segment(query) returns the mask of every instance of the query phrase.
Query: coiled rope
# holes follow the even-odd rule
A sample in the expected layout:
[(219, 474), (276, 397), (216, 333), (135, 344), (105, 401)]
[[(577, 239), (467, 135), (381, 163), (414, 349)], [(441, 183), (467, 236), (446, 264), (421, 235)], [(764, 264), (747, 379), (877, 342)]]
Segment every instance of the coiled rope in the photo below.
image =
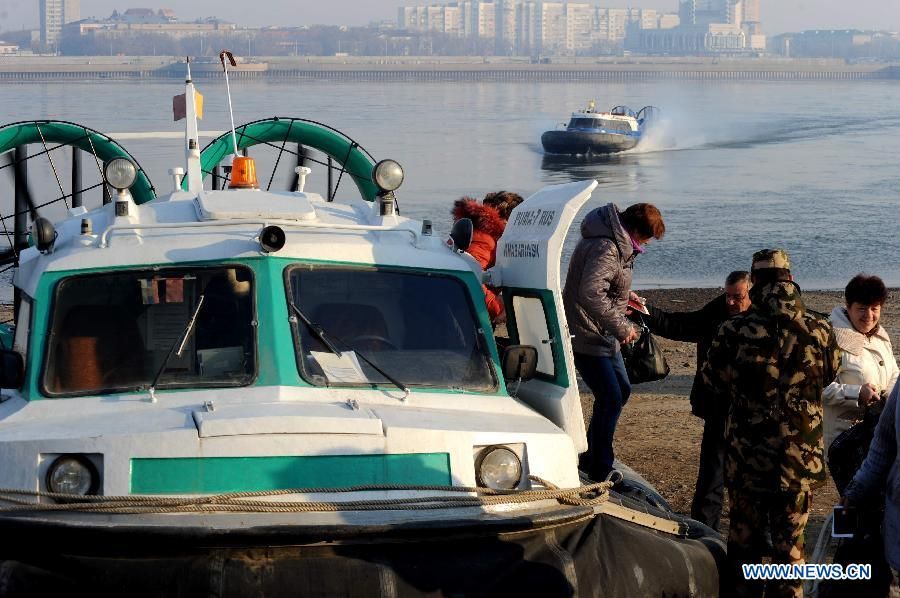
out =
[[(537, 476), (529, 476), (530, 480), (543, 488), (528, 490), (498, 490), (477, 487), (424, 485), (368, 485), (334, 488), (303, 488), (248, 492), (236, 492), (205, 496), (173, 497), (133, 495), (117, 496), (89, 496), (0, 488), (0, 513), (55, 511), (125, 514), (147, 514), (200, 512), (279, 513), (399, 510), (428, 510), (515, 504), (552, 500), (571, 506), (595, 506), (607, 501), (613, 480), (562, 489)], [(449, 493), (444, 495), (344, 501), (299, 501), (255, 500), (261, 498), (300, 494), (324, 494), (362, 492), (368, 491), (412, 491)], [(49, 499), (56, 502), (36, 502), (42, 499)]]

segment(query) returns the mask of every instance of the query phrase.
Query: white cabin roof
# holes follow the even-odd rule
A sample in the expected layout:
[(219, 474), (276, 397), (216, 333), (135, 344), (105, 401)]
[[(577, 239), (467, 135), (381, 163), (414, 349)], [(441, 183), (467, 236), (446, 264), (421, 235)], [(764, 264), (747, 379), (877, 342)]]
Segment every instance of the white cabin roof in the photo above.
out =
[(627, 122), (636, 122), (636, 118), (626, 115), (618, 115), (607, 112), (584, 112), (578, 111), (572, 113), (571, 118), (588, 118), (608, 120), (619, 120)]
[[(142, 205), (128, 201), (128, 216), (115, 216), (115, 201), (92, 211), (73, 208), (71, 217), (55, 225), (58, 235), (53, 251), (43, 256), (33, 247), (23, 251), (14, 283), (32, 296), (41, 272), (168, 264), (269, 256), (309, 261), (336, 262), (466, 271), (475, 271), (477, 262), (447, 248), (442, 237), (422, 234), (422, 222), (394, 215), (380, 216), (378, 203), (359, 200), (348, 204), (329, 202), (317, 194), (297, 192), (268, 192), (257, 190), (225, 190), (194, 193), (178, 191)], [(259, 244), (259, 234), (265, 225), (277, 225), (286, 232), (286, 245), (277, 252), (266, 255)], [(82, 220), (90, 220), (91, 234), (82, 234)]]
[(316, 213), (312, 203), (312, 195), (321, 200), (321, 196), (299, 192), (264, 192), (254, 189), (201, 192), (196, 199), (200, 220), (220, 220), (262, 218), (304, 221), (316, 220)]

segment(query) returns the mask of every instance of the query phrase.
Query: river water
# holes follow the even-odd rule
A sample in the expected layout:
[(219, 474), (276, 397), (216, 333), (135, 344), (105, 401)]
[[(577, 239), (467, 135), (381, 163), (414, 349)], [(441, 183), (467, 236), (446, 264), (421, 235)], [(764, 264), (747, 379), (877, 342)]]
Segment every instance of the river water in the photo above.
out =
[[(891, 286), (900, 286), (900, 238), (895, 232), (900, 192), (900, 82), (573, 83), (408, 82), (386, 83), (305, 81), (237, 81), (232, 86), (237, 124), (271, 116), (296, 116), (320, 121), (344, 131), (379, 159), (392, 157), (405, 166), (406, 180), (397, 195), (404, 215), (432, 219), (440, 232), (449, 230), (449, 206), (456, 197), (509, 188), (526, 196), (549, 184), (595, 179), (601, 183), (584, 211), (611, 201), (623, 207), (638, 201), (654, 202), (662, 212), (668, 229), (664, 240), (652, 244), (636, 265), (635, 282), (637, 287), (718, 286), (729, 271), (748, 268), (754, 250), (777, 245), (790, 252), (797, 281), (806, 288), (840, 288), (859, 270), (881, 275)], [(183, 124), (172, 122), (171, 97), (184, 89), (179, 82), (4, 83), (0, 88), (0, 123), (46, 118), (74, 121), (104, 132), (181, 131)], [(606, 159), (552, 158), (542, 155), (540, 133), (557, 125), (592, 98), (600, 109), (623, 103), (637, 109), (650, 103), (661, 108), (668, 121), (658, 144)], [(181, 140), (122, 140), (161, 191), (172, 189), (167, 169), (182, 163)], [(206, 101), (201, 129), (223, 131), (229, 124), (224, 83), (199, 82)], [(49, 193), (58, 187), (45, 158), (43, 166), (36, 160), (30, 170), (36, 194)], [(0, 172), (0, 210), (9, 214), (10, 181)], [(324, 191), (324, 168), (315, 165), (308, 189)], [(286, 188), (289, 163), (284, 161), (272, 187)], [(53, 161), (68, 193), (66, 155)], [(577, 241), (579, 216), (568, 241), (564, 262)], [(355, 189), (346, 179), (337, 197), (356, 197)], [(267, 182), (269, 170), (261, 164), (262, 179)]]

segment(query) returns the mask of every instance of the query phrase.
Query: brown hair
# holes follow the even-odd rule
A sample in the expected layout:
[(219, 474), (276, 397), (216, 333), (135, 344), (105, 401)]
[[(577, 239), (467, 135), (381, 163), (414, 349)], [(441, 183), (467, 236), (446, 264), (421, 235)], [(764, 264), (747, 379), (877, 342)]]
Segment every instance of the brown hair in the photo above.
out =
[(643, 239), (647, 239), (654, 238), (658, 240), (663, 238), (665, 231), (665, 225), (660, 212), (658, 208), (652, 204), (646, 203), (638, 203), (630, 206), (623, 212), (620, 215), (621, 222), (630, 233), (635, 233)]
[(504, 222), (508, 220), (513, 209), (525, 200), (520, 195), (513, 192), (505, 191), (498, 191), (496, 192), (488, 193), (481, 202), (485, 205), (494, 208), (500, 215)]
[(855, 276), (847, 285), (845, 289), (845, 299), (848, 306), (853, 303), (857, 303), (868, 306), (879, 305), (883, 305), (887, 299), (888, 295), (886, 288), (882, 279), (877, 276), (860, 273)]

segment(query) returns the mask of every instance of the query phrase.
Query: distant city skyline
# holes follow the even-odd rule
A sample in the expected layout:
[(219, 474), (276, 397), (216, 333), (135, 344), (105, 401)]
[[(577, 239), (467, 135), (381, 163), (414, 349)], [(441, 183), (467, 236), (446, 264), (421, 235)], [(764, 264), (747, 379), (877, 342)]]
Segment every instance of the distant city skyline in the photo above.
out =
[[(395, 22), (398, 7), (405, 5), (447, 4), (420, 0), (299, 0), (260, 0), (248, 11), (245, 3), (202, 0), (81, 0), (81, 17), (107, 17), (115, 10), (123, 11), (129, 8), (172, 8), (180, 19), (191, 20), (201, 17), (215, 16), (245, 26), (294, 26), (324, 24), (356, 26), (381, 21)], [(887, 0), (761, 0), (762, 28), (767, 35), (811, 29), (863, 29), (900, 30), (900, 2)], [(0, 30), (37, 29), (39, 21), (38, 0), (0, 0)], [(667, 12), (678, 12), (678, 0), (589, 0), (589, 3), (611, 8), (629, 7), (654, 9)]]

